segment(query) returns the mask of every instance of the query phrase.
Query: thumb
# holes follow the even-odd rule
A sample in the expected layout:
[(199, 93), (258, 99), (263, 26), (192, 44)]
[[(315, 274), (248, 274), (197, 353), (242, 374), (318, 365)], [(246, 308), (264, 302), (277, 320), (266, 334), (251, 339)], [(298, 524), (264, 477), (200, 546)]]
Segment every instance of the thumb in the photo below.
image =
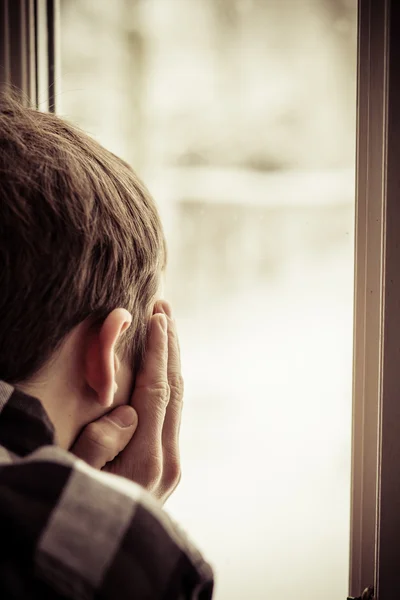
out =
[(129, 405), (119, 406), (109, 413), (99, 419), (88, 424), (84, 429), (72, 447), (70, 451), (96, 469), (101, 469), (107, 463), (113, 460), (125, 447), (131, 439), (137, 427), (138, 419), (136, 411)]

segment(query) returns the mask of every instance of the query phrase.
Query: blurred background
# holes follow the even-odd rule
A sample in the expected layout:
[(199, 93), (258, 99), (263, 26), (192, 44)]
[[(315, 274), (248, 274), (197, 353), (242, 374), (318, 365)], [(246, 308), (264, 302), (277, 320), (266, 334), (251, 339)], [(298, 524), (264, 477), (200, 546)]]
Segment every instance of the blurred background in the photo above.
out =
[(165, 296), (172, 302), (180, 333), (186, 390), (181, 439), (183, 478), (166, 508), (183, 525), (216, 569), (216, 600), (268, 599), (337, 600), (347, 596), (349, 549), (355, 177), (356, 74), (356, 0), (61, 0), (62, 49), (60, 111), (133, 166), (155, 197), (164, 221), (170, 254)]

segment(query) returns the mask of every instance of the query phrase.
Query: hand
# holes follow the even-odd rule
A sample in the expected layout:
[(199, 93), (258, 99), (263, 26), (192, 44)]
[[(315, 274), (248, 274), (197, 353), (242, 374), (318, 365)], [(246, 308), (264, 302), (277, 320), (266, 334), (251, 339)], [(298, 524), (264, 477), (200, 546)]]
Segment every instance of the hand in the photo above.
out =
[(149, 335), (145, 361), (142, 371), (138, 374), (131, 402), (138, 414), (139, 420), (135, 434), (126, 447), (110, 464), (106, 465), (105, 470), (128, 478), (140, 484), (151, 492), (163, 502), (170, 496), (179, 483), (181, 477), (179, 451), (179, 440), (183, 395), (183, 379), (181, 373), (179, 343), (175, 324), (171, 316), (171, 310), (168, 302), (160, 301), (155, 306), (153, 315), (150, 320)]
[[(108, 438), (108, 461), (99, 460), (100, 451), (97, 443), (97, 465), (99, 469), (107, 462), (104, 470), (126, 477), (140, 484), (151, 492), (164, 503), (180, 482), (179, 436), (183, 394), (183, 381), (181, 373), (179, 344), (175, 324), (171, 316), (170, 306), (164, 300), (156, 305), (150, 323), (146, 357), (142, 371), (138, 374), (130, 406), (118, 407), (110, 414), (87, 426), (93, 430), (97, 422), (97, 428), (102, 427), (104, 432), (104, 419), (112, 419), (113, 414), (124, 408), (133, 415), (137, 411), (139, 419), (138, 426), (133, 436), (136, 425), (132, 424), (129, 431), (121, 429), (119, 435), (110, 434)], [(77, 453), (74, 445), (73, 451), (86, 460), (82, 453)], [(107, 432), (113, 426), (107, 421)], [(163, 329), (163, 324), (167, 325), (167, 330)], [(112, 443), (114, 450), (109, 449)], [(86, 428), (81, 436), (85, 436)]]
[(126, 405), (122, 405), (117, 407), (102, 417), (90, 423), (85, 427), (72, 447), (70, 451), (86, 462), (94, 468), (101, 469), (108, 463), (114, 459), (126, 446), (131, 439), (137, 428), (138, 418), (136, 411), (130, 406)]

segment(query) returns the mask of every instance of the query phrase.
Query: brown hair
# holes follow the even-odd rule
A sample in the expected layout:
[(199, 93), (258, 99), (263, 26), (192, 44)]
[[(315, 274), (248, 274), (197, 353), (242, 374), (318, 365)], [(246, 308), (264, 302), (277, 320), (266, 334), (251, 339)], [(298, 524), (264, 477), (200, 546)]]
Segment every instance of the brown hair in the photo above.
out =
[(129, 360), (136, 373), (143, 359), (147, 327), (146, 316), (156, 295), (160, 273), (166, 261), (166, 246), (160, 218), (151, 196), (130, 167), (75, 126), (54, 115), (23, 107), (9, 92), (0, 94), (0, 379), (13, 383), (26, 381), (41, 370), (60, 347), (65, 337), (74, 327), (88, 318), (95, 324), (101, 324), (110, 312), (117, 307), (126, 308), (132, 315), (132, 323), (115, 348), (122, 360)]

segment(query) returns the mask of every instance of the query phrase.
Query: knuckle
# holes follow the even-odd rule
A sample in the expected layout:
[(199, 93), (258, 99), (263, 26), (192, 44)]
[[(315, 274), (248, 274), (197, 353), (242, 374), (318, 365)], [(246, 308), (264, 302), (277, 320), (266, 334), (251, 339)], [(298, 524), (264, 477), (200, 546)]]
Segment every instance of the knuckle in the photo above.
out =
[(147, 394), (154, 399), (159, 402), (164, 403), (168, 403), (170, 395), (170, 384), (166, 381), (160, 381), (155, 383), (138, 388), (137, 389), (142, 391), (142, 392)]
[(142, 466), (143, 470), (142, 483), (143, 487), (151, 490), (155, 488), (158, 484), (161, 479), (162, 475), (162, 467), (161, 462), (158, 458), (147, 457), (144, 461)]
[(95, 423), (91, 423), (85, 427), (85, 434), (88, 439), (94, 443), (101, 445), (109, 445), (110, 441), (110, 435), (107, 434), (99, 424)]
[(170, 391), (170, 387), (168, 382), (166, 381), (161, 381), (151, 387), (153, 388), (152, 389), (155, 394), (159, 394), (161, 396), (165, 396), (169, 397)]
[(184, 394), (184, 380), (181, 374), (179, 373), (175, 373), (170, 376), (169, 381), (170, 392), (174, 397), (176, 399), (182, 399)]
[(175, 458), (170, 461), (168, 465), (165, 469), (163, 475), (163, 479), (164, 487), (169, 490), (174, 489), (178, 486), (181, 480), (182, 474), (181, 467), (179, 459)]

